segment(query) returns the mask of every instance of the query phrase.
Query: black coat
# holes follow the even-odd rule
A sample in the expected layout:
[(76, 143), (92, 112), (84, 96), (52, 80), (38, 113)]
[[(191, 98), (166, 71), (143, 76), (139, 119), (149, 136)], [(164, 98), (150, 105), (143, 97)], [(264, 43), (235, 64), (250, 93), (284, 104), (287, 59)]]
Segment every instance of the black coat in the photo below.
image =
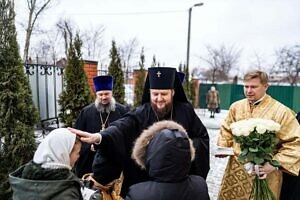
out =
[[(297, 175), (299, 176), (294, 176), (287, 173), (283, 172), (283, 180), (282, 184), (280, 200), (299, 200), (300, 198), (300, 192), (299, 187), (300, 189), (300, 174)], [(296, 117), (300, 125), (300, 112), (298, 112), (298, 115), (297, 113)]]
[[(94, 103), (85, 107), (81, 112), (75, 123), (75, 128), (80, 130), (85, 131), (92, 133), (96, 133), (100, 132), (101, 126), (100, 112), (96, 108)], [(92, 172), (92, 166), (96, 152), (90, 150), (90, 145), (85, 143), (84, 142), (81, 148), (80, 157), (77, 162), (75, 169), (75, 172), (78, 177), (82, 177), (84, 174)], [(124, 115), (128, 110), (126, 107), (116, 102), (116, 107), (115, 111), (111, 112), (108, 119), (108, 123), (105, 123), (106, 127), (110, 125), (114, 121), (118, 119)], [(97, 155), (95, 156), (99, 157), (98, 161), (104, 163), (108, 163), (108, 161), (113, 167), (114, 163), (106, 158), (100, 159), (101, 155)], [(106, 113), (101, 115), (104, 122), (107, 116), (107, 115)], [(111, 177), (112, 180), (115, 177)], [(106, 167), (110, 165), (107, 164)], [(93, 163), (95, 164), (97, 165), (97, 163)]]
[(153, 125), (143, 132), (136, 141), (133, 150), (132, 157), (141, 168), (147, 171), (151, 180), (133, 185), (129, 188), (129, 192), (127, 193), (126, 200), (174, 200), (194, 200), (198, 199), (205, 200), (209, 200), (208, 189), (205, 181), (202, 177), (193, 175), (188, 175), (191, 163), (191, 159), (193, 158), (195, 149), (192, 146), (183, 127), (172, 121), (163, 121)]
[[(151, 107), (150, 103), (146, 103), (134, 110), (128, 113), (122, 118), (112, 123), (105, 131), (101, 132), (102, 138), (101, 144), (98, 146), (105, 155), (108, 155), (121, 164), (119, 165), (124, 165), (124, 180), (121, 195), (126, 196), (129, 186), (141, 182), (148, 181), (149, 178), (146, 172), (141, 170), (134, 162), (131, 158), (132, 147), (134, 142), (142, 132), (142, 131), (150, 126), (157, 121), (157, 118)], [(186, 130), (190, 138), (191, 138), (196, 149), (196, 157), (191, 167), (190, 174), (200, 175), (205, 179), (209, 170), (209, 136), (206, 129), (196, 114), (193, 107), (190, 103), (174, 102), (173, 109), (172, 120), (182, 125)], [(171, 119), (170, 115), (168, 119)]]
[(209, 200), (208, 190), (207, 185), (204, 179), (199, 176), (191, 175), (181, 182), (174, 182), (174, 183), (150, 181), (139, 183), (131, 186), (125, 200), (183, 200)]
[(300, 192), (299, 187), (300, 189), (300, 176), (294, 176), (290, 174), (283, 172), (283, 180), (282, 184), (280, 200), (299, 200), (300, 198)]

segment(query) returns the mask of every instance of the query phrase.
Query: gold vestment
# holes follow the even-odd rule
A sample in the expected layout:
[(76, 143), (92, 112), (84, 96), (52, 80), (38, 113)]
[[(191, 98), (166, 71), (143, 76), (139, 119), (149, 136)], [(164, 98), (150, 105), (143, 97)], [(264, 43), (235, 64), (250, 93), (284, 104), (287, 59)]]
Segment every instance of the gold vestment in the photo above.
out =
[[(240, 152), (239, 144), (234, 142), (230, 127), (231, 123), (242, 120), (252, 118), (260, 118), (273, 120), (281, 125), (281, 129), (277, 134), (279, 141), (278, 147), (274, 153), (273, 159), (279, 161), (282, 170), (294, 175), (298, 175), (300, 167), (300, 126), (296, 120), (294, 112), (282, 104), (266, 94), (260, 102), (256, 105), (251, 105), (247, 99), (240, 100), (232, 104), (229, 110), (229, 112), (221, 127), (220, 133), (217, 144), (223, 147), (232, 147), (235, 155), (230, 157), (229, 161), (226, 168), (218, 198), (220, 200), (231, 200), (238, 199), (236, 200), (249, 199), (252, 183), (254, 176), (249, 176), (245, 170), (242, 164), (237, 161), (237, 156)], [(267, 175), (267, 181), (276, 198), (279, 199), (282, 180), (282, 172), (280, 171), (274, 171)]]

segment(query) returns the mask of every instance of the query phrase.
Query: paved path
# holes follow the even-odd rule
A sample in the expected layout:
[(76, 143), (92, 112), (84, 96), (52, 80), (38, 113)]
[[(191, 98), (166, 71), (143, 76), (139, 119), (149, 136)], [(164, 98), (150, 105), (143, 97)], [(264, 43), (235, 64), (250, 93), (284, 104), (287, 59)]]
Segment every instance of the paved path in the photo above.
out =
[(223, 120), (227, 113), (227, 111), (221, 111), (221, 113), (215, 115), (215, 118), (209, 118), (209, 114), (208, 111), (202, 110), (196, 110), (196, 112), (199, 117), (208, 130), (208, 131), (210, 138), (210, 170), (206, 180), (207, 182), (209, 193), (211, 200), (217, 200), (218, 192), (220, 188), (220, 185), (224, 172), (228, 159), (229, 158), (217, 158), (213, 155), (215, 154), (217, 145), (216, 144), (220, 126)]

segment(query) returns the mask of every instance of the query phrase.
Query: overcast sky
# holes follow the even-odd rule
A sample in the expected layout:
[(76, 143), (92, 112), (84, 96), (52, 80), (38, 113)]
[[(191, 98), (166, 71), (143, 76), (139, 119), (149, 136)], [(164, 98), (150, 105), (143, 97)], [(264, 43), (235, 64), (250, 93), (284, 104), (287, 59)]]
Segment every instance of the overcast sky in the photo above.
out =
[[(154, 53), (159, 62), (165, 66), (178, 67), (179, 63), (186, 62), (188, 17), (188, 9), (196, 3), (203, 2), (203, 6), (193, 8), (192, 15), (191, 34), (190, 67), (205, 67), (205, 63), (200, 61), (199, 56), (204, 56), (206, 52), (205, 45), (210, 45), (214, 47), (218, 47), (223, 44), (226, 46), (234, 46), (238, 49), (242, 49), (242, 54), (240, 65), (245, 71), (255, 58), (255, 54), (260, 55), (266, 64), (272, 62), (272, 57), (276, 49), (288, 45), (300, 44), (300, 0), (205, 0), (201, 1), (189, 0), (88, 0), (84, 1), (80, 0), (53, 0), (57, 2), (41, 17), (39, 24), (46, 29), (54, 28), (59, 18), (66, 18), (71, 19), (76, 23), (79, 28), (85, 29), (102, 24), (105, 28), (104, 39), (109, 51), (112, 39), (116, 40), (118, 45), (135, 38), (139, 41), (140, 47), (145, 46), (146, 64), (150, 66)], [(17, 24), (25, 20), (24, 15), (26, 9), (25, 5), (26, 0), (15, 0), (17, 19), (16, 17)], [(23, 48), (22, 38), (24, 38), (24, 33), (19, 29), (18, 38), (19, 38), (22, 52)]]

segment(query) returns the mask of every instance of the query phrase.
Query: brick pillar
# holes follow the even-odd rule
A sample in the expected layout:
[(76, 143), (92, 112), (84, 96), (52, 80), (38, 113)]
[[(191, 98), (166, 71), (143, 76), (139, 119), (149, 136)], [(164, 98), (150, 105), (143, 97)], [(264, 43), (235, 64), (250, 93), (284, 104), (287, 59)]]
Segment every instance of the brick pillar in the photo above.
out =
[(91, 91), (93, 91), (95, 93), (93, 81), (93, 79), (96, 75), (97, 77), (97, 68), (98, 62), (96, 61), (92, 61), (84, 60), (84, 70), (86, 74), (88, 81)]
[(199, 106), (199, 80), (197, 79), (192, 79), (193, 83), (194, 81), (195, 87), (195, 93), (194, 106), (193, 104), (194, 108), (198, 108)]

